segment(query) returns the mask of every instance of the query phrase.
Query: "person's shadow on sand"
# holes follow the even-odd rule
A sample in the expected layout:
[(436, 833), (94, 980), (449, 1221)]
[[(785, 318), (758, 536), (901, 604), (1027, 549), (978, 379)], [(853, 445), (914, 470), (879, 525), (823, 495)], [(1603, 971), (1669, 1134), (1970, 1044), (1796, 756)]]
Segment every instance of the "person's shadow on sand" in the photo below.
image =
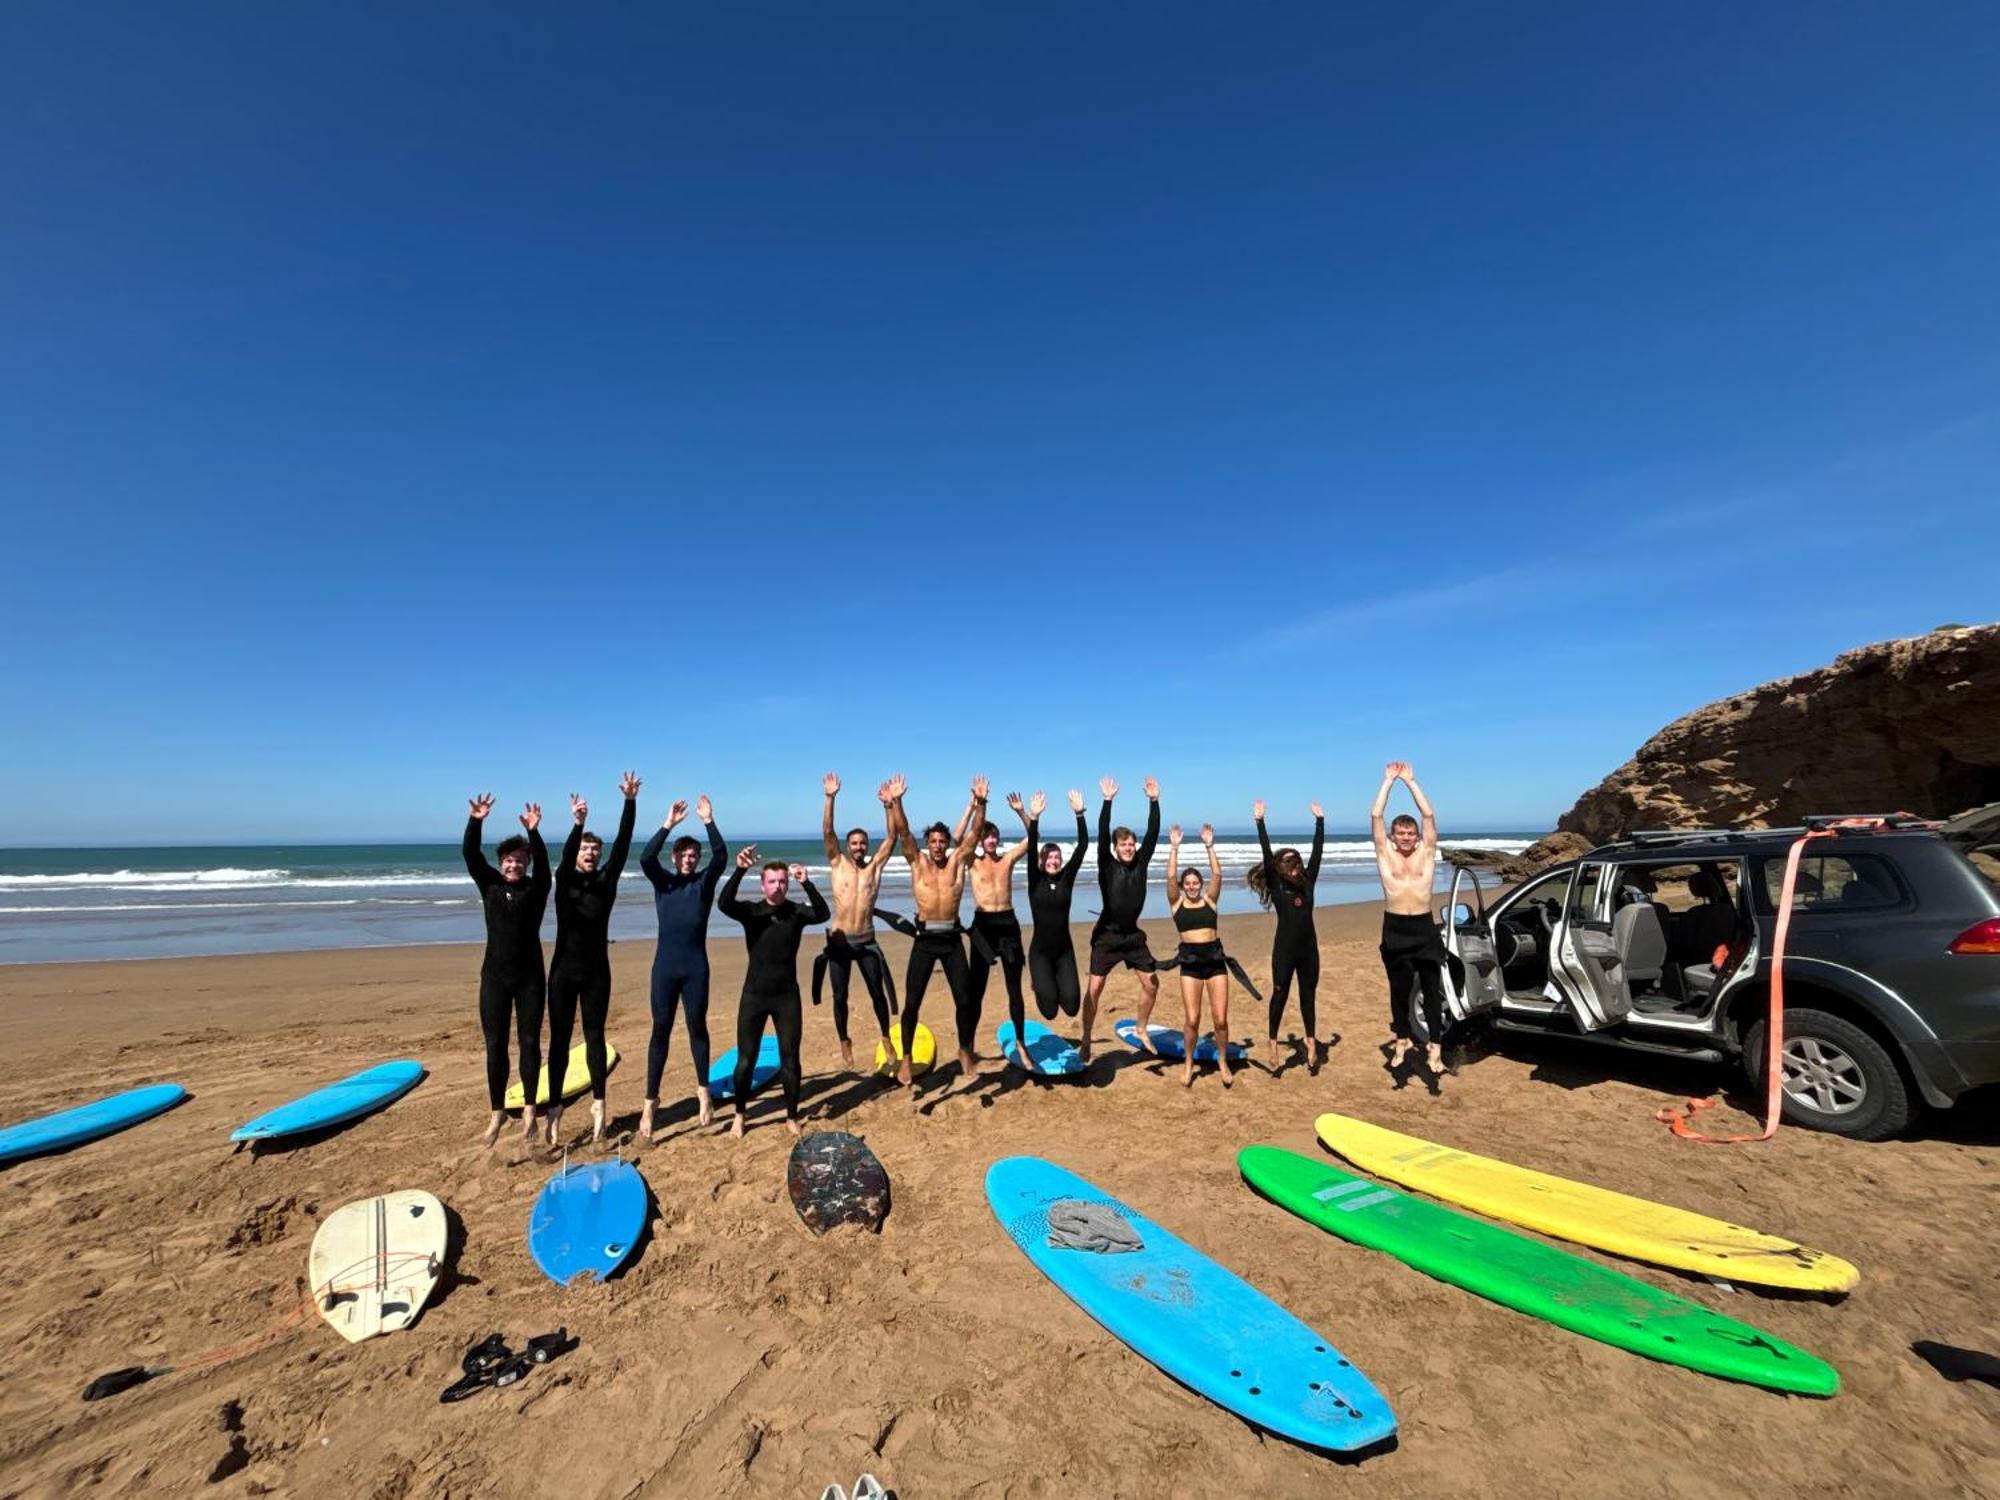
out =
[(1382, 1043), (1379, 1049), (1384, 1059), (1384, 1071), (1389, 1075), (1394, 1090), (1403, 1091), (1413, 1080), (1420, 1080), (1433, 1098), (1441, 1096), (1441, 1075), (1430, 1071), (1424, 1052), (1420, 1048), (1412, 1047), (1400, 1064), (1393, 1061), (1393, 1043)]

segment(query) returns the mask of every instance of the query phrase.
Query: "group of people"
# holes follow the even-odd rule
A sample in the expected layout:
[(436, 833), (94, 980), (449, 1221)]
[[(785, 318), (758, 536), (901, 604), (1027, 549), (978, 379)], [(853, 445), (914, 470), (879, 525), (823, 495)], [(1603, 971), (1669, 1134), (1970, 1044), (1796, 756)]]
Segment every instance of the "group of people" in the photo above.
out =
[[(741, 1135), (766, 1025), (775, 1032), (787, 1124), (798, 1134), (803, 1002), (796, 966), (807, 927), (828, 923), (825, 948), (812, 964), (813, 1003), (830, 982), (842, 1066), (855, 1068), (848, 1002), (856, 972), (867, 990), (884, 1057), (896, 1057), (898, 1083), (910, 1087), (922, 1005), (939, 968), (951, 998), (959, 1068), (969, 1077), (978, 1068), (977, 1031), (992, 970), (1003, 975), (1014, 1046), (1004, 1061), (1027, 1070), (1024, 977), (1044, 1020), (1081, 1016), (1080, 1054), (1088, 1064), (1103, 987), (1120, 966), (1137, 976), (1137, 1044), (1156, 1051), (1151, 1024), (1162, 970), (1178, 970), (1183, 1004), (1183, 1085), (1193, 1084), (1197, 1043), (1206, 1013), (1224, 1086), (1230, 1085), (1229, 1008), (1232, 976), (1255, 998), (1256, 986), (1220, 941), (1222, 871), (1211, 824), (1199, 829), (1208, 871), (1181, 866), (1182, 827), (1168, 828), (1167, 892), (1178, 944), (1171, 958), (1156, 959), (1139, 924), (1161, 829), (1158, 780), (1146, 777), (1146, 832), (1111, 824), (1118, 782), (1103, 778), (1097, 833), (1098, 914), (1090, 933), (1087, 976), (1081, 979), (1070, 924), (1075, 878), (1091, 846), (1082, 792), (1066, 795), (1077, 825), (1071, 848), (1041, 839), (1045, 795), (1006, 797), (1024, 832), (1008, 846), (987, 816), (989, 781), (976, 776), (957, 827), (937, 820), (916, 835), (903, 804), (907, 785), (900, 774), (877, 786), (885, 827), (879, 847), (860, 826), (836, 837), (837, 774), (825, 776), (822, 833), (829, 864), (830, 903), (799, 863), (759, 862), (755, 844), (731, 857), (706, 795), (693, 804), (707, 841), (686, 834), (667, 843), (690, 809), (678, 800), (640, 855), (658, 916), (641, 1138), (651, 1140), (674, 1025), (685, 1022), (701, 1124), (712, 1122), (707, 931), (711, 908), (742, 924), (749, 959), (737, 1014), (732, 1133)], [(472, 798), (462, 851), (484, 907), (487, 937), (478, 993), (491, 1117), (484, 1139), (490, 1146), (505, 1126), (509, 1023), (517, 1033), (525, 1137), (558, 1138), (573, 1034), (580, 1019), (596, 1140), (605, 1133), (606, 1023), (610, 995), (609, 922), (634, 830), (640, 780), (629, 770), (619, 782), (624, 804), (608, 858), (601, 837), (587, 830), (588, 802), (571, 795), (572, 827), (552, 873), (535, 803), (519, 815), (524, 833), (501, 841), (490, 864), (481, 847), (492, 795)], [(1430, 1068), (1442, 1067), (1445, 955), (1430, 911), (1437, 849), (1436, 819), (1408, 764), (1390, 762), (1371, 812), (1371, 831), (1386, 903), (1380, 949), (1390, 988), (1390, 1067), (1401, 1068), (1415, 1044), (1418, 1003)], [(1324, 843), (1324, 809), (1314, 802), (1311, 855), (1272, 846), (1261, 799), (1252, 805), (1262, 855), (1245, 880), (1275, 919), (1267, 1032), (1270, 1067), (1279, 1065), (1279, 1027), (1296, 990), (1310, 1074), (1328, 1054), (1316, 1020), (1319, 954), (1312, 910)], [(896, 850), (911, 867), (912, 917), (878, 906), (883, 870)], [(901, 1001), (875, 929), (878, 920), (912, 939)], [(1025, 938), (1014, 907), (1014, 868), (1025, 858), (1031, 929)], [(554, 955), (544, 971), (540, 932), (551, 892), (558, 912)], [(1383, 818), (1397, 782), (1407, 785), (1421, 817)], [(960, 921), (967, 882), (974, 896), (970, 924)], [(759, 869), (756, 898), (741, 893), (751, 869)]]

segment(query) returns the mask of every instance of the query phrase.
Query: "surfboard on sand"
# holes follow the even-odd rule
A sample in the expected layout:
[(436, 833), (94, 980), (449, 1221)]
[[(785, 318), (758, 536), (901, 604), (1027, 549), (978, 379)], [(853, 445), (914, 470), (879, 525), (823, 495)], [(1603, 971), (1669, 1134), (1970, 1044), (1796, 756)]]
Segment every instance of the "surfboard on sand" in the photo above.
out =
[[(1026, 1042), (1025, 1057), (1028, 1070), (1043, 1076), (1057, 1077), (1080, 1074), (1085, 1066), (1078, 1050), (1035, 1019), (1030, 1018), (1025, 1021)], [(1004, 1059), (1019, 1063), (1022, 1059), (1017, 1043), (1013, 1023), (1010, 1019), (1000, 1023), (996, 1035), (997, 1048)]]
[[(588, 1090), (590, 1086), (586, 1043), (579, 1042), (570, 1049), (565, 1065), (564, 1084), (564, 1098), (567, 1102)], [(536, 1101), (537, 1107), (551, 1103), (552, 1071), (545, 1064), (538, 1083)], [(521, 1081), (517, 1079), (509, 1087), (503, 1100), (505, 1108), (516, 1109), (524, 1106), (525, 1092)], [(620, 1059), (620, 1054), (616, 1046), (606, 1041), (606, 1076), (615, 1069)]]
[(297, 1098), (237, 1128), (230, 1137), (237, 1142), (265, 1140), (327, 1128), (359, 1118), (383, 1107), (414, 1087), (423, 1076), (423, 1066), (412, 1059), (383, 1063)]
[(890, 1209), (890, 1181), (880, 1161), (859, 1137), (840, 1131), (820, 1131), (802, 1137), (792, 1149), (787, 1166), (787, 1191), (800, 1217), (816, 1236), (842, 1224), (856, 1224), (878, 1233)]
[(103, 1138), (158, 1115), (188, 1097), (188, 1091), (176, 1082), (128, 1090), (84, 1105), (21, 1122), (0, 1130), (0, 1164), (61, 1150)]
[[(1147, 1028), (1155, 1051), (1161, 1057), (1176, 1061), (1184, 1059), (1185, 1043), (1182, 1031), (1154, 1023)], [(1141, 1052), (1139, 1027), (1135, 1018), (1124, 1018), (1114, 1024), (1114, 1033), (1130, 1047)], [(1214, 1063), (1219, 1060), (1213, 1034), (1204, 1034), (1197, 1039), (1195, 1059), (1198, 1063)], [(1248, 1043), (1233, 1041), (1229, 1045), (1229, 1054), (1232, 1065), (1244, 1060), (1248, 1054)]]
[[(1260, 1428), (1314, 1448), (1342, 1452), (1371, 1446), (1395, 1433), (1395, 1416), (1374, 1386), (1325, 1338), (1251, 1286), (1142, 1215), (1067, 1170), (1037, 1158), (1013, 1157), (996, 1161), (985, 1177), (989, 1203), (1004, 1229), (1034, 1265), (1104, 1327), (1174, 1379)], [(1108, 1227), (1116, 1237), (1095, 1241), (1107, 1248), (1068, 1248)]]
[(1822, 1360), (1749, 1326), (1576, 1255), (1335, 1168), (1322, 1160), (1262, 1145), (1241, 1149), (1237, 1161), (1244, 1179), (1264, 1197), (1322, 1229), (1358, 1245), (1385, 1252), (1419, 1271), (1565, 1329), (1638, 1354), (1701, 1372), (1799, 1394), (1828, 1397), (1838, 1390), (1838, 1374)]
[(432, 1194), (418, 1190), (401, 1190), (343, 1205), (322, 1222), (313, 1238), (309, 1259), (310, 1287), (319, 1314), (350, 1343), (404, 1328), (413, 1323), (440, 1280), (446, 1248), (447, 1226), (443, 1204)]
[(553, 1280), (564, 1287), (580, 1277), (607, 1278), (631, 1256), (644, 1229), (649, 1205), (648, 1189), (639, 1172), (629, 1163), (615, 1160), (566, 1167), (549, 1180), (536, 1199), (530, 1215), (529, 1248), (535, 1263)]
[(1487, 1216), (1617, 1255), (1723, 1279), (1802, 1291), (1837, 1292), (1856, 1286), (1860, 1273), (1848, 1262), (1787, 1240), (1709, 1217), (1453, 1149), (1330, 1112), (1315, 1120), (1318, 1136), (1333, 1151), (1367, 1172)]
[[(779, 1044), (775, 1035), (767, 1032), (762, 1038), (752, 1069), (750, 1088), (753, 1093), (759, 1091), (777, 1077), (780, 1064)], [(738, 1056), (737, 1049), (732, 1048), (712, 1062), (707, 1079), (711, 1099), (719, 1101), (735, 1098), (734, 1071)]]
[[(935, 1036), (925, 1024), (917, 1023), (913, 1040), (911, 1064), (913, 1075), (923, 1074), (933, 1066), (936, 1054)], [(892, 1021), (890, 1040), (894, 1055), (878, 1039), (875, 1045), (874, 1071), (886, 1077), (894, 1077), (903, 1054), (900, 1022)]]

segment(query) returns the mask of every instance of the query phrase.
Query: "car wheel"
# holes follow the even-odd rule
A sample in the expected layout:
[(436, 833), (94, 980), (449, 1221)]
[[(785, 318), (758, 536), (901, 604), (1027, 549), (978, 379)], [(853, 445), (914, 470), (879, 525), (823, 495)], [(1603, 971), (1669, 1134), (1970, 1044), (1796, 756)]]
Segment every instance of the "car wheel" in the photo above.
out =
[[(1782, 1109), (1785, 1122), (1861, 1140), (1883, 1140), (1905, 1129), (1916, 1110), (1904, 1080), (1891, 1055), (1873, 1035), (1840, 1016), (1806, 1007), (1786, 1010), (1783, 1057)], [(1760, 1095), (1765, 1087), (1765, 1022), (1759, 1019), (1744, 1035), (1744, 1062), (1751, 1083)]]

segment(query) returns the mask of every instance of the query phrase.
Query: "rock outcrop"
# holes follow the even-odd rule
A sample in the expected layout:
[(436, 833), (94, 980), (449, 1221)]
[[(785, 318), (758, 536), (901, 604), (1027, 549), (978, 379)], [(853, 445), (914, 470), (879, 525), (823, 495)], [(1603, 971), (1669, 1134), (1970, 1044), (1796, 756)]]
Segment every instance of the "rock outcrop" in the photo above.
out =
[[(1786, 826), (1817, 813), (1906, 811), (1936, 818), (2000, 799), (2000, 625), (1943, 627), (1923, 636), (1875, 644), (1844, 653), (1827, 667), (1764, 685), (1698, 709), (1663, 729), (1558, 820), (1558, 832), (1595, 844), (1640, 828)], [(1525, 867), (1535, 851), (1518, 857)]]

